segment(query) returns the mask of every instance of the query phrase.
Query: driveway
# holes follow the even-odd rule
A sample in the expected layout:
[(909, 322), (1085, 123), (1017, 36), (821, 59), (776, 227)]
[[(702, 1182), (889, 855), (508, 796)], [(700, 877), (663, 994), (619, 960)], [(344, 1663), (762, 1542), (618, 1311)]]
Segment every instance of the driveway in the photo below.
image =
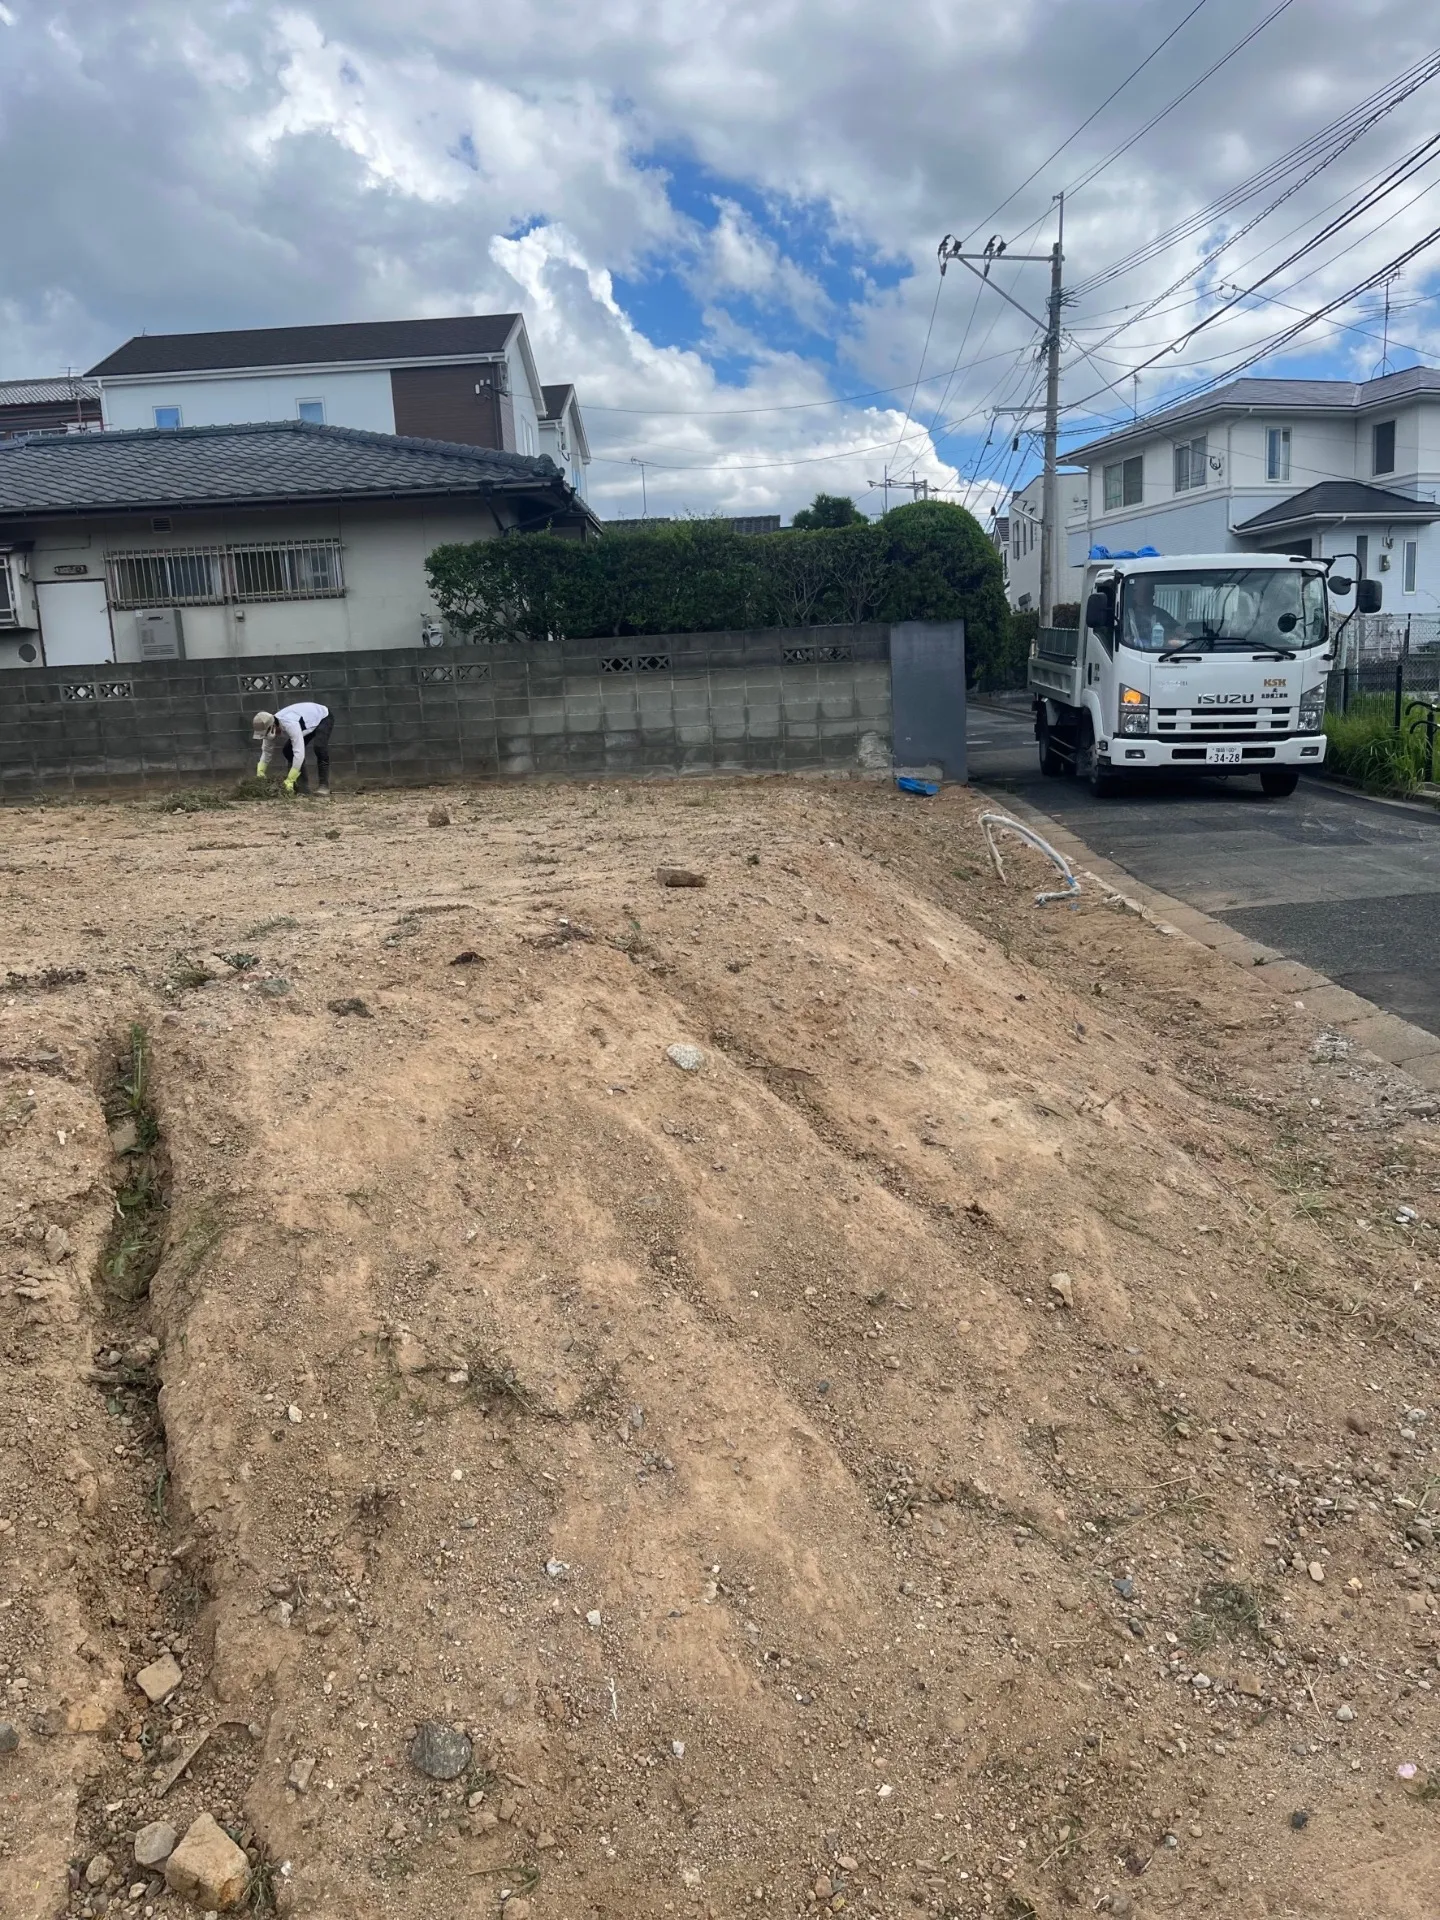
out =
[(1430, 809), (1374, 801), (1307, 779), (1289, 800), (1264, 800), (1254, 779), (1218, 780), (1157, 776), (1119, 800), (1096, 800), (1078, 781), (1039, 776), (1029, 714), (972, 706), (969, 719), (969, 770), (973, 782), (996, 793), (1011, 792), (1054, 818), (1138, 879), (1220, 919), (1239, 932), (1310, 966), (1387, 1011), (1440, 1036), (1440, 815)]

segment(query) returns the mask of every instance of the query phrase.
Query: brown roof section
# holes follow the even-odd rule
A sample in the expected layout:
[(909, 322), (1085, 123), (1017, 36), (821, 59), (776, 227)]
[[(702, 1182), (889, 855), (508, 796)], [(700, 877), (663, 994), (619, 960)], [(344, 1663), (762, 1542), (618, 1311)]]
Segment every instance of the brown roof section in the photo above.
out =
[(513, 313), (405, 320), (136, 336), (89, 371), (93, 377), (200, 372), (357, 362), (393, 363), (423, 359), (492, 355), (503, 352), (521, 316)]
[(545, 412), (544, 417), (553, 420), (561, 417), (569, 401), (574, 394), (574, 387), (572, 383), (542, 385), (542, 394)]

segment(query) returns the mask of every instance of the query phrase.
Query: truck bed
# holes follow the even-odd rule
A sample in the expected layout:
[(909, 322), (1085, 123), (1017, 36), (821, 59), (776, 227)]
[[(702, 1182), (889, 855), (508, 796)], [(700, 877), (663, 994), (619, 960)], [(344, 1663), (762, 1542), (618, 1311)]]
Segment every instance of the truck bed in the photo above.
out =
[(1029, 662), (1027, 684), (1032, 696), (1043, 696), (1073, 707), (1079, 707), (1082, 663), (1081, 632), (1076, 629), (1041, 628), (1038, 635), (1035, 654)]

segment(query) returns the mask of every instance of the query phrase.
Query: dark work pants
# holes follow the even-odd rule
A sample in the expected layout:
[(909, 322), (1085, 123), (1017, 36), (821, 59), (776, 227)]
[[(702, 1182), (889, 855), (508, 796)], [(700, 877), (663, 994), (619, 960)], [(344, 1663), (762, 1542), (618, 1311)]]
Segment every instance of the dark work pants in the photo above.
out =
[[(328, 714), (313, 732), (304, 738), (306, 749), (314, 756), (318, 785), (324, 787), (329, 785), (329, 741), (333, 726), (333, 715)], [(294, 754), (289, 738), (285, 735), (283, 744), (287, 766), (293, 766)], [(302, 764), (299, 786), (309, 787), (306, 772)]]

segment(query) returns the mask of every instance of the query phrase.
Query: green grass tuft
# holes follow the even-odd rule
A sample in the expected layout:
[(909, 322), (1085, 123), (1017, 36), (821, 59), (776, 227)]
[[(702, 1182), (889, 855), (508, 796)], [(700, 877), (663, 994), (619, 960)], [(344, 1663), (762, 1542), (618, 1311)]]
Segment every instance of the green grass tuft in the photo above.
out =
[(1329, 712), (1324, 720), (1328, 743), (1326, 766), (1333, 772), (1357, 782), (1368, 791), (1398, 797), (1410, 794), (1424, 777), (1423, 729), (1397, 734), (1394, 728), (1394, 698), (1388, 694), (1364, 694), (1354, 697), (1345, 713)]

